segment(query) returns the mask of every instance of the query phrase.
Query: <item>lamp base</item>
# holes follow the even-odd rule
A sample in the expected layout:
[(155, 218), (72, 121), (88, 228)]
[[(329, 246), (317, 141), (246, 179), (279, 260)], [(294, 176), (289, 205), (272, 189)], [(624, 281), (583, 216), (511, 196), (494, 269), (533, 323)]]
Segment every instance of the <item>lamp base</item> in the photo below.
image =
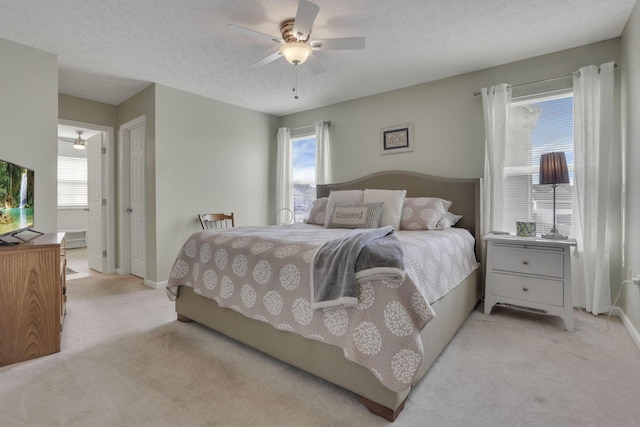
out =
[(546, 234), (541, 236), (542, 238), (556, 240), (567, 240), (569, 236), (566, 236), (558, 232), (557, 228), (553, 228), (550, 232)]

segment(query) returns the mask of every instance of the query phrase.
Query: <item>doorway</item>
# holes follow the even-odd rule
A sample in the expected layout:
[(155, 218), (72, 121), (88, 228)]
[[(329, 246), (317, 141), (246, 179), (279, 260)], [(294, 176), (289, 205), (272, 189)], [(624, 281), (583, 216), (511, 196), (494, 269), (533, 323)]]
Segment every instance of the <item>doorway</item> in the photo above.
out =
[[(113, 209), (114, 203), (114, 192), (112, 159), (114, 132), (112, 127), (60, 119), (58, 127), (58, 156), (59, 172), (63, 170), (60, 165), (70, 164), (80, 169), (84, 168), (86, 177), (84, 181), (61, 179), (59, 173), (58, 191), (58, 230), (67, 233), (68, 258), (70, 263), (69, 280), (90, 272), (115, 272), (115, 230)], [(80, 137), (83, 144), (74, 144)]]
[(145, 116), (141, 116), (122, 125), (119, 130), (120, 176), (120, 184), (119, 189), (121, 209), (119, 219), (120, 226), (119, 255), (119, 274), (131, 274), (146, 279), (146, 259), (146, 170), (145, 163), (146, 131)]

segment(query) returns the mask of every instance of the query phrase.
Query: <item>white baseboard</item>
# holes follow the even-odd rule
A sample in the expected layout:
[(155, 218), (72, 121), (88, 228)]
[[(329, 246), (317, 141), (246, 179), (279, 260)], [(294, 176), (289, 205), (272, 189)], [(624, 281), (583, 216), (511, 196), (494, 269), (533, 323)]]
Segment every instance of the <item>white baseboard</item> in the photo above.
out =
[(153, 289), (161, 289), (165, 288), (168, 282), (168, 281), (153, 282), (153, 281), (146, 279), (144, 279), (144, 284), (149, 287)]
[(635, 327), (626, 314), (622, 309), (618, 307), (614, 307), (612, 314), (619, 317), (622, 321), (623, 324), (627, 330), (631, 338), (638, 348), (640, 349), (640, 333)]

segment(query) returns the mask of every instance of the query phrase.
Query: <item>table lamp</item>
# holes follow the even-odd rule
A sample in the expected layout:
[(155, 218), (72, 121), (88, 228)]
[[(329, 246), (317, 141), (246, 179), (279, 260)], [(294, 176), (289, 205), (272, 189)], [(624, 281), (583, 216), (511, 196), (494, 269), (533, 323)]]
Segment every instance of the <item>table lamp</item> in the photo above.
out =
[(540, 158), (539, 184), (551, 184), (553, 188), (553, 227), (550, 232), (542, 236), (544, 238), (558, 240), (566, 240), (568, 237), (559, 233), (556, 227), (556, 188), (558, 184), (565, 184), (570, 182), (569, 179), (568, 169), (564, 152), (550, 152), (552, 153), (542, 154)]

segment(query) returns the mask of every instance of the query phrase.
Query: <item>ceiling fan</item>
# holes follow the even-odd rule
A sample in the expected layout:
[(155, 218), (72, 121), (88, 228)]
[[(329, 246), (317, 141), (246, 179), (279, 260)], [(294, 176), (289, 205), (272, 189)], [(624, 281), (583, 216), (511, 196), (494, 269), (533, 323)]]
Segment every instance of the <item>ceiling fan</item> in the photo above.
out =
[(300, 0), (295, 18), (290, 18), (281, 22), (280, 27), (281, 37), (274, 36), (231, 24), (227, 25), (227, 28), (244, 34), (270, 40), (281, 45), (277, 51), (251, 64), (250, 67), (258, 67), (263, 66), (283, 57), (291, 64), (296, 65), (307, 63), (310, 68), (316, 75), (326, 70), (319, 60), (312, 55), (313, 51), (324, 50), (360, 50), (365, 48), (365, 37), (353, 37), (310, 40), (312, 27), (319, 11), (319, 6), (306, 0)]

